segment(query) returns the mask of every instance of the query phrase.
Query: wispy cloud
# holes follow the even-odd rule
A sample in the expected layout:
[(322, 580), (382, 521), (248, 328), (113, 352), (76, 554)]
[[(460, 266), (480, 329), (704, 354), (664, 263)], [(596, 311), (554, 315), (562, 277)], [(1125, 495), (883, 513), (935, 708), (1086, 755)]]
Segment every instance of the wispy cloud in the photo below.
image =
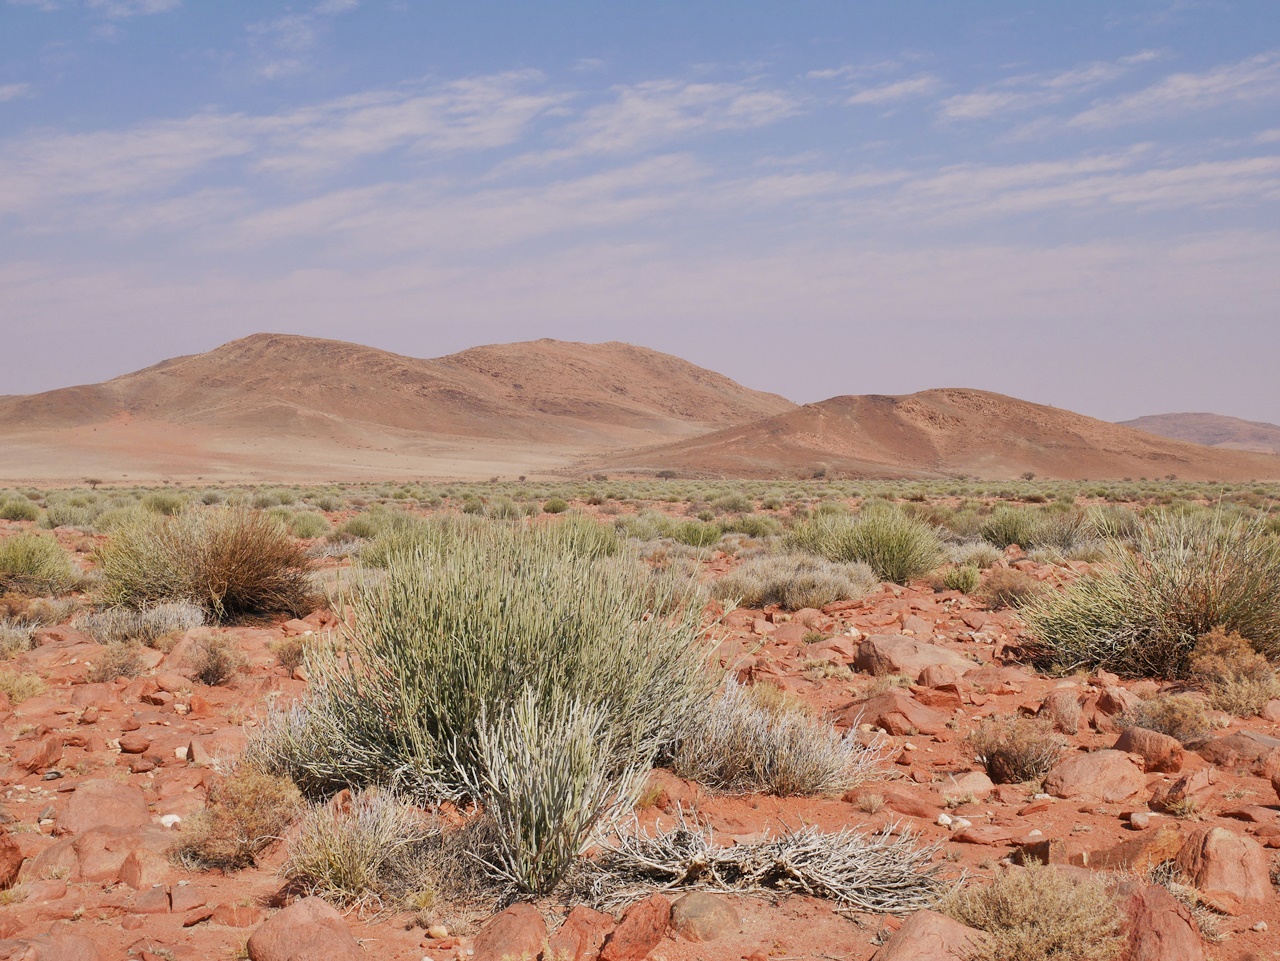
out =
[(25, 83), (13, 83), (15, 84), (0, 85), (0, 102), (10, 101), (20, 99), (29, 95), (30, 91), (30, 85)]
[(255, 60), (254, 72), (263, 79), (276, 79), (306, 70), (310, 65), (308, 56), (329, 29), (333, 18), (358, 8), (359, 0), (323, 0), (308, 10), (300, 12), (291, 11), (275, 18), (250, 24), (247, 29)]
[(1069, 122), (1071, 126), (1085, 128), (1110, 127), (1162, 118), (1172, 114), (1263, 102), (1280, 99), (1280, 52), (1266, 52), (1232, 64), (1226, 64), (1201, 73), (1177, 73), (1134, 93), (1096, 102), (1089, 108), (1075, 115)]
[(180, 6), (183, 0), (87, 0), (86, 4), (88, 8), (113, 19), (125, 19), (136, 16), (157, 14), (167, 12)]
[(942, 85), (938, 78), (929, 74), (923, 74), (912, 77), (890, 82), (859, 90), (848, 98), (848, 103), (855, 105), (878, 105), (895, 102), (907, 99), (932, 95), (939, 90)]

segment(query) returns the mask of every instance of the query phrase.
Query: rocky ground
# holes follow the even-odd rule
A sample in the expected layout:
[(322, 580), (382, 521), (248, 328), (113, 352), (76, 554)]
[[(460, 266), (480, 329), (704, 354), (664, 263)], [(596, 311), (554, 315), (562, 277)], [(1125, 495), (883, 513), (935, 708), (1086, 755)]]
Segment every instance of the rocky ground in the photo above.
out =
[[(1280, 957), (1280, 905), (1271, 879), (1273, 848), (1280, 848), (1280, 811), (1271, 778), (1280, 772), (1279, 702), (1249, 721), (1216, 714), (1216, 736), (1194, 751), (1165, 736), (1117, 729), (1116, 717), (1155, 686), (1105, 675), (1043, 678), (1016, 664), (1018, 623), (1012, 612), (987, 610), (963, 594), (887, 585), (865, 600), (798, 612), (734, 610), (722, 623), (721, 661), (744, 681), (777, 685), (886, 743), (886, 778), (837, 798), (719, 797), (658, 771), (641, 823), (671, 825), (682, 811), (706, 820), (724, 844), (798, 826), (906, 831), (938, 843), (948, 876), (990, 877), (1002, 860), (1032, 855), (1070, 870), (1116, 871), (1133, 921), (1129, 960)], [(551, 921), (547, 958), (658, 959), (893, 959), (962, 957), (966, 929), (929, 911), (908, 918), (840, 914), (827, 902), (807, 897), (654, 895), (613, 917), (578, 907), (561, 926), (565, 911), (518, 906), (493, 918), (459, 919), (450, 930), (419, 927), (410, 915), (343, 916), (316, 899), (290, 900), (276, 873), (284, 852), (275, 850), (255, 868), (229, 874), (184, 870), (167, 853), (183, 820), (201, 808), (209, 781), (241, 749), (268, 701), (299, 697), (307, 681), (282, 667), (269, 645), (285, 636), (330, 629), (333, 615), (320, 611), (282, 624), (221, 629), (245, 655), (247, 667), (226, 685), (210, 688), (192, 679), (186, 639), (165, 654), (153, 650), (141, 677), (91, 684), (86, 676), (104, 648), (66, 624), (39, 630), (35, 647), (6, 666), (44, 679), (47, 691), (14, 704), (0, 700), (0, 959), (339, 959), (501, 958), (539, 949)], [(1048, 715), (1074, 747), (1039, 785), (992, 785), (963, 739), (982, 718), (1020, 714)], [(1211, 938), (1202, 938), (1188, 909), (1141, 877), (1146, 868), (1175, 859), (1200, 891)], [(1036, 565), (1013, 554), (1008, 560), (1044, 582), (1074, 575), (1070, 569)], [(718, 554), (712, 572), (728, 571), (734, 560)]]

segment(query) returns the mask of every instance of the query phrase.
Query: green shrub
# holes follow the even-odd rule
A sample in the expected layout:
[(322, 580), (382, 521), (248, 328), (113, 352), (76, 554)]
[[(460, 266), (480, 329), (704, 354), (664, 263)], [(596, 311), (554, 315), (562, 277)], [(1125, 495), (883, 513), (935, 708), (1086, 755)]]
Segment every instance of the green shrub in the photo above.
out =
[(565, 501), (559, 498), (552, 498), (544, 503), (542, 508), (543, 512), (550, 514), (558, 514), (563, 513), (568, 510), (569, 504)]
[(1258, 651), (1273, 661), (1280, 658), (1280, 542), (1265, 533), (1257, 519), (1230, 518), (1219, 511), (1200, 515), (1163, 513), (1144, 525), (1132, 551), (1116, 548), (1111, 566), (1075, 581), (1062, 592), (1043, 593), (1024, 609), (1023, 615), (1043, 659), (1067, 668), (1098, 666), (1130, 676), (1183, 677), (1198, 638), (1219, 627), (1246, 636)]
[(102, 594), (106, 605), (141, 608), (163, 602), (188, 601), (201, 607), (215, 620), (306, 613), (314, 599), (309, 576), (311, 563), (296, 540), (265, 514), (238, 509), (213, 509), (139, 521), (118, 528), (97, 551), (97, 562), (104, 579)]
[(332, 526), (322, 514), (315, 512), (303, 511), (295, 514), (288, 520), (288, 526), (291, 534), (295, 537), (302, 539), (313, 539), (325, 536), (332, 530)]
[(787, 609), (818, 608), (834, 602), (864, 597), (879, 586), (879, 581), (867, 565), (859, 563), (839, 563), (804, 554), (774, 554), (751, 558), (714, 582), (711, 589), (715, 597), (755, 608), (777, 604)]
[(981, 581), (981, 577), (978, 567), (970, 565), (962, 565), (947, 569), (942, 576), (942, 584), (948, 590), (957, 591), (967, 594), (973, 593), (978, 587)]
[(1192, 653), (1189, 665), (1190, 678), (1207, 694), (1212, 707), (1240, 717), (1253, 717), (1259, 715), (1268, 701), (1280, 696), (1280, 683), (1271, 664), (1253, 649), (1252, 645), (1238, 634), (1218, 628), (1199, 639)]
[(626, 756), (647, 756), (676, 736), (692, 710), (705, 699), (709, 682), (701, 620), (703, 604), (686, 580), (649, 570), (632, 554), (584, 556), (566, 546), (566, 531), (587, 531), (585, 519), (573, 524), (463, 524), (387, 557), (384, 577), (357, 574), (353, 595), (344, 599), (355, 615), (345, 660), (326, 650), (307, 660), (316, 696), (293, 712), (274, 714), (258, 750), (277, 769), (288, 772), (311, 795), (350, 785), (389, 784), (426, 798), (465, 794), (483, 767), (479, 741), (480, 718), (501, 718), (529, 686), (543, 711), (551, 713), (560, 691), (572, 691), (585, 708), (602, 705), (619, 736), (619, 752)]
[(53, 537), (30, 533), (22, 533), (10, 537), (0, 538), (0, 593), (8, 591), (58, 594), (67, 590), (75, 583), (77, 576), (70, 558)]
[(780, 534), (783, 530), (783, 525), (778, 519), (766, 515), (752, 514), (747, 514), (722, 523), (724, 533), (739, 533), (755, 538), (763, 538)]
[(173, 516), (183, 511), (187, 504), (187, 496), (175, 491), (152, 491), (143, 496), (140, 503), (143, 508), (153, 513), (165, 516)]
[(879, 578), (896, 583), (904, 584), (932, 570), (941, 561), (941, 545), (933, 528), (892, 506), (871, 505), (854, 518), (837, 515), (822, 515), (798, 525), (783, 539), (788, 548), (807, 552), (836, 561), (867, 563)]
[(97, 661), (91, 664), (85, 678), (91, 683), (111, 682), (121, 677), (130, 678), (136, 677), (144, 671), (143, 648), (135, 642), (119, 642), (106, 644)]
[(40, 515), (40, 508), (29, 500), (22, 499), (20, 500), (7, 500), (0, 504), (0, 519), (12, 521), (36, 521)]
[(981, 525), (980, 532), (983, 538), (998, 548), (1003, 549), (1015, 544), (1024, 549), (1034, 546), (1037, 523), (1036, 517), (1030, 510), (1006, 507), (999, 507)]
[(668, 535), (679, 543), (694, 547), (702, 548), (709, 547), (717, 543), (724, 533), (717, 523), (689, 520), (674, 525), (670, 530)]

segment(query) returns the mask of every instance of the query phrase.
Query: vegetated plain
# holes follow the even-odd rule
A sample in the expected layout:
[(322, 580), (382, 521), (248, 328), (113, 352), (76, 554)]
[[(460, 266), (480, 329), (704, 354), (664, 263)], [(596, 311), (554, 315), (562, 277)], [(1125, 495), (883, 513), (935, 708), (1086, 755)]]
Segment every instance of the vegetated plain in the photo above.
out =
[(191, 959), (237, 952), (268, 920), (289, 934), (287, 902), (315, 894), (346, 914), (331, 944), (353, 935), (385, 958), (518, 956), (531, 943), (549, 957), (834, 957), (865, 959), (927, 935), (964, 941), (956, 957), (1081, 959), (1139, 957), (1152, 930), (1188, 957), (1243, 958), (1269, 949), (1280, 917), (1273, 886), (1280, 714), (1280, 485), (1176, 482), (762, 481), (618, 480), (599, 475), (574, 482), (33, 488), (0, 490), (0, 705), (4, 710), (2, 888), (5, 937), (85, 937), (108, 958), (142, 950)]

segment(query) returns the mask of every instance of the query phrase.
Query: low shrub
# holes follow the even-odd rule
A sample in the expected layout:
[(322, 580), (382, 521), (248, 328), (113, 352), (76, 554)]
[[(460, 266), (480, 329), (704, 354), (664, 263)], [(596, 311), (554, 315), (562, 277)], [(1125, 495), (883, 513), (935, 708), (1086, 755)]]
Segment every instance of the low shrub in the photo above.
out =
[(21, 592), (58, 594), (68, 590), (76, 582), (76, 573), (69, 556), (52, 536), (29, 533), (23, 533), (0, 539), (0, 593), (11, 590)]
[(16, 705), (32, 697), (45, 693), (47, 685), (36, 673), (26, 672), (21, 673), (6, 669), (0, 669), (0, 692), (7, 696), (12, 705)]
[(190, 660), (195, 679), (208, 686), (217, 686), (225, 684), (245, 666), (245, 658), (235, 646), (234, 641), (225, 635), (207, 632), (193, 639)]
[(24, 499), (7, 500), (0, 504), (0, 519), (12, 521), (36, 521), (40, 515), (40, 508), (31, 501)]
[(6, 618), (0, 618), (0, 659), (7, 660), (32, 649), (34, 642), (33, 637), (34, 627), (27, 623)]
[(968, 565), (950, 567), (943, 574), (941, 580), (942, 586), (947, 590), (957, 591), (967, 594), (973, 593), (978, 587), (981, 582), (980, 570), (976, 566)]
[(310, 578), (311, 563), (299, 543), (267, 515), (239, 509), (208, 509), (130, 523), (117, 529), (97, 551), (96, 559), (104, 579), (102, 598), (107, 605), (142, 608), (164, 602), (187, 601), (202, 607), (213, 620), (304, 614), (314, 601)]
[(101, 683), (113, 681), (120, 677), (133, 678), (141, 674), (145, 667), (141, 645), (131, 642), (107, 643), (97, 660), (90, 665), (85, 678), (91, 683)]
[(544, 513), (551, 514), (558, 514), (563, 513), (569, 509), (569, 504), (561, 498), (552, 498), (544, 503), (542, 509)]
[(184, 823), (176, 848), (179, 859), (193, 867), (234, 869), (252, 866), (259, 854), (282, 836), (303, 807), (298, 789), (286, 778), (266, 773), (242, 761), (226, 777), (215, 780), (209, 788), (205, 807)]
[(292, 515), (288, 522), (289, 531), (295, 537), (302, 539), (313, 539), (323, 537), (330, 533), (332, 526), (328, 520), (320, 513), (309, 511), (302, 511)]
[(842, 735), (829, 724), (815, 720), (806, 710), (762, 692), (766, 686), (746, 687), (729, 680), (723, 692), (687, 732), (672, 753), (671, 766), (677, 775), (719, 790), (744, 793), (765, 792), (782, 796), (827, 794), (846, 791), (879, 775), (880, 751), (864, 747), (852, 734)]
[(971, 950), (972, 961), (1112, 961), (1119, 956), (1124, 945), (1121, 913), (1106, 879), (1069, 874), (1034, 862), (1023, 868), (1011, 868), (998, 873), (990, 885), (968, 885), (945, 900), (943, 910), (957, 920), (985, 933), (983, 938)]
[(1043, 777), (1064, 752), (1066, 745), (1054, 732), (1051, 724), (1043, 720), (1013, 716), (986, 719), (967, 737), (967, 743), (994, 783), (1003, 784), (1035, 781)]
[(82, 614), (76, 618), (75, 626), (103, 644), (132, 642), (163, 650), (172, 647), (172, 641), (185, 632), (204, 624), (205, 616), (204, 610), (192, 603), (181, 601), (161, 604), (136, 610), (117, 607)]
[(789, 549), (814, 554), (835, 561), (867, 563), (881, 580), (903, 584), (932, 570), (941, 561), (941, 544), (934, 529), (893, 506), (872, 505), (853, 518), (840, 515), (821, 515), (797, 525), (783, 540)]
[(1142, 701), (1131, 711), (1121, 716), (1120, 721), (1121, 726), (1134, 726), (1156, 731), (1173, 737), (1188, 746), (1201, 744), (1211, 736), (1213, 728), (1206, 714), (1204, 705), (1200, 699), (1188, 694), (1166, 694)]
[(1132, 551), (1117, 548), (1108, 567), (1073, 582), (1063, 592), (1046, 592), (1023, 609), (1023, 617), (1043, 659), (1069, 668), (1098, 666), (1128, 676), (1185, 677), (1196, 640), (1219, 626), (1249, 639), (1258, 651), (1272, 661), (1280, 659), (1280, 540), (1268, 535), (1257, 518), (1243, 518), (1218, 511), (1189, 514), (1164, 512), (1143, 526)]
[(1268, 701), (1280, 695), (1280, 683), (1273, 668), (1266, 658), (1256, 652), (1251, 644), (1237, 633), (1230, 633), (1216, 627), (1212, 632), (1201, 637), (1190, 655), (1189, 677), (1207, 694), (1212, 707), (1240, 717), (1256, 717)]
[(1032, 601), (1043, 589), (1040, 583), (1025, 572), (1012, 568), (993, 568), (984, 575), (974, 596), (989, 607), (999, 607), (1018, 608)]
[(141, 498), (140, 503), (143, 508), (155, 514), (166, 516), (173, 516), (182, 512), (187, 507), (187, 500), (186, 496), (176, 491), (153, 491), (146, 494)]
[(947, 556), (951, 563), (962, 566), (972, 566), (982, 570), (990, 568), (1001, 560), (1004, 556), (1001, 552), (985, 541), (966, 541), (959, 544), (951, 545), (946, 550)]
[(880, 585), (868, 565), (857, 563), (839, 563), (804, 554), (771, 554), (750, 558), (714, 582), (711, 588), (713, 596), (723, 600), (734, 600), (748, 607), (757, 608), (776, 603), (789, 610), (816, 608), (839, 601), (864, 597)]
[(992, 545), (1001, 549), (1014, 545), (1027, 549), (1034, 545), (1036, 539), (1037, 517), (1031, 510), (1007, 507), (999, 507), (981, 525), (980, 530), (981, 536)]

